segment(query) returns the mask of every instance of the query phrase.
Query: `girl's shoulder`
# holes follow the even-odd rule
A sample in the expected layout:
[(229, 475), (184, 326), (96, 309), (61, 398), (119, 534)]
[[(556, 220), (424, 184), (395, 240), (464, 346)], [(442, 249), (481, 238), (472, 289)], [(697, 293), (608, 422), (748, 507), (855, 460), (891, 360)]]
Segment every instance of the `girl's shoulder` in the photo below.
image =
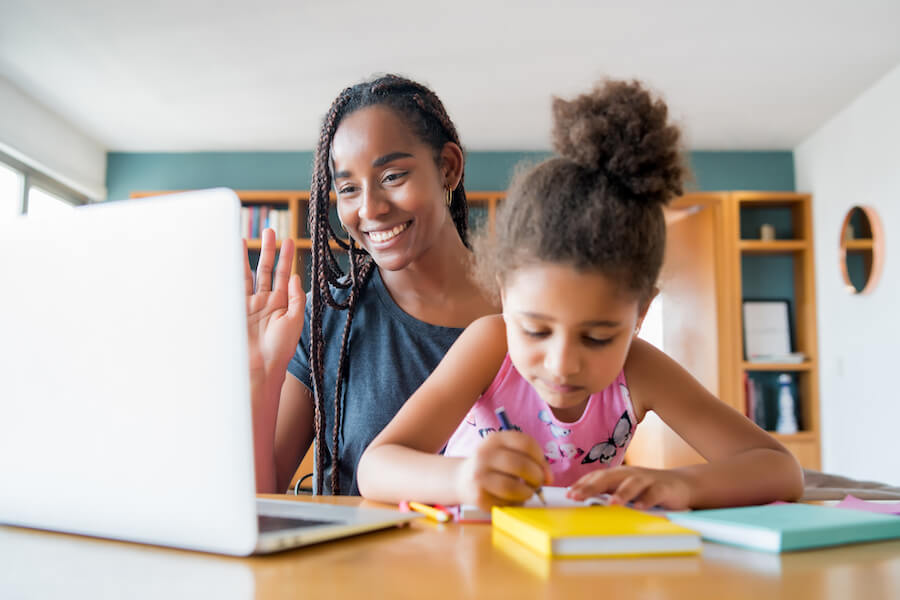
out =
[(638, 338), (632, 344), (623, 369), (630, 393), (635, 412), (640, 421), (646, 412), (652, 410), (658, 412), (664, 403), (678, 405), (682, 397), (708, 393), (698, 381), (682, 366), (664, 352), (648, 342)]
[(651, 407), (646, 404), (645, 399), (652, 398), (660, 380), (664, 380), (665, 367), (664, 363), (667, 356), (653, 345), (637, 337), (632, 343), (623, 368), (623, 373), (627, 382), (633, 408), (639, 421)]
[(477, 372), (485, 377), (490, 381), (499, 369), (507, 353), (506, 325), (501, 314), (480, 317), (471, 323), (462, 333), (447, 353), (444, 362), (460, 367), (465, 365), (467, 371)]
[(479, 336), (502, 336), (505, 342), (506, 330), (506, 323), (502, 314), (489, 314), (475, 319), (465, 330), (471, 330)]

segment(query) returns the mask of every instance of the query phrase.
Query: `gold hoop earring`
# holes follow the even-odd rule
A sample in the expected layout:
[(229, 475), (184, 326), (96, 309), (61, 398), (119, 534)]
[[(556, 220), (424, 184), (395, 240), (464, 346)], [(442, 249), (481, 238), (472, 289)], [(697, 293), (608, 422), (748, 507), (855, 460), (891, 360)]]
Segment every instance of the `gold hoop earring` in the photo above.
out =
[(447, 207), (450, 207), (452, 202), (452, 197), (453, 191), (452, 189), (448, 187), (447, 190), (446, 203)]

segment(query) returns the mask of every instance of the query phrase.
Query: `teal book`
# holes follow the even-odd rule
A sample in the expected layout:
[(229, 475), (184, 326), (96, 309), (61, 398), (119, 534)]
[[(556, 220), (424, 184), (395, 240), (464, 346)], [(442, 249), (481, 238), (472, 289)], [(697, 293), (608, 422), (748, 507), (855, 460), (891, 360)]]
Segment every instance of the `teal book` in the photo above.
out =
[(882, 514), (817, 505), (784, 503), (767, 505), (668, 513), (667, 517), (674, 522), (699, 532), (705, 540), (776, 553), (789, 551), (862, 542), (900, 538), (900, 516)]

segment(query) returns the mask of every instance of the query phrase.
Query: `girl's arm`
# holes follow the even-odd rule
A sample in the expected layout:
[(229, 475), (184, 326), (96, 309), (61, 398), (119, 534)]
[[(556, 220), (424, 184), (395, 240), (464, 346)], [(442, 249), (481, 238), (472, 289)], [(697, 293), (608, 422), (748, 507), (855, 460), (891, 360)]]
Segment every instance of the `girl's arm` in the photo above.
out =
[(500, 315), (491, 315), (475, 321), (464, 331), (432, 373), (364, 452), (358, 468), (358, 486), (363, 497), (385, 502), (398, 502), (404, 500), (449, 504), (472, 503), (486, 507), (491, 504), (521, 501), (528, 498), (544, 480), (543, 456), (535, 441), (520, 432), (500, 432), (487, 437), (473, 456), (465, 459), (446, 457), (436, 454), (442, 449), (478, 398), (489, 386), (499, 370), (507, 351), (504, 321)]
[(621, 502), (634, 501), (640, 507), (650, 507), (658, 504), (672, 509), (758, 504), (781, 500), (796, 500), (803, 492), (802, 470), (794, 457), (777, 441), (745, 417), (715, 397), (674, 360), (645, 341), (635, 339), (624, 368), (635, 409), (640, 418), (651, 409), (709, 462), (664, 471), (630, 466), (588, 474), (573, 487), (573, 497), (589, 493), (614, 492), (615, 500)]

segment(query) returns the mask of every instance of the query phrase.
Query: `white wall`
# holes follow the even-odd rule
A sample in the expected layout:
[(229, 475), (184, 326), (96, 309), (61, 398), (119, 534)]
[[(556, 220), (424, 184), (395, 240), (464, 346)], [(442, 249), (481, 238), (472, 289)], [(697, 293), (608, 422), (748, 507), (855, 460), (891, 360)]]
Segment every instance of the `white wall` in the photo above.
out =
[[(823, 436), (823, 470), (860, 478), (869, 478), (900, 485), (900, 255), (896, 252), (900, 245), (900, 69), (899, 65), (795, 149), (796, 189), (812, 192), (816, 263), (822, 432)], [(874, 207), (884, 225), (886, 258), (879, 286), (869, 295), (850, 295), (845, 291), (839, 268), (838, 245), (841, 225), (848, 210), (856, 204)]]
[(35, 101), (4, 78), (0, 76), (0, 150), (95, 200), (105, 199), (106, 149), (99, 143), (76, 129), (60, 117)]

